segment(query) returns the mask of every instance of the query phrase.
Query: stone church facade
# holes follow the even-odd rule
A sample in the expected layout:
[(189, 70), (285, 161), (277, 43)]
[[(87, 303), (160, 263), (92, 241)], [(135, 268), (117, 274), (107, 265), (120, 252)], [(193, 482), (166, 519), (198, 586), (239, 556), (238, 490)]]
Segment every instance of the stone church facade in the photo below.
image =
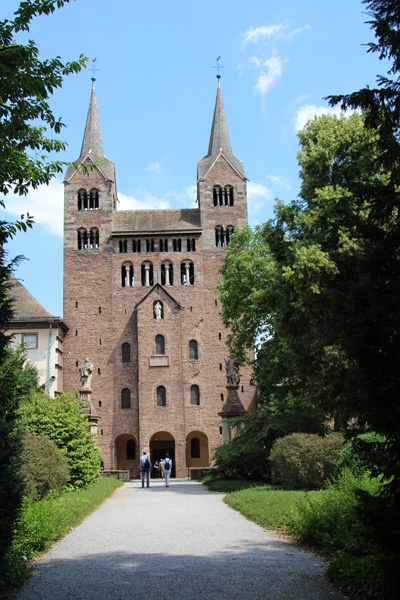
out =
[[(174, 461), (174, 476), (186, 476), (189, 467), (208, 468), (215, 448), (223, 441), (221, 411), (227, 400), (225, 364), (229, 354), (226, 344), (227, 333), (220, 319), (221, 308), (216, 288), (227, 245), (235, 228), (247, 224), (246, 179), (242, 163), (232, 153), (219, 79), (208, 152), (197, 164), (197, 208), (162, 210), (118, 210), (115, 165), (104, 154), (94, 81), (80, 156), (76, 163), (91, 166), (87, 171), (70, 166), (65, 177), (64, 238), (64, 319), (69, 328), (64, 343), (64, 390), (75, 393), (81, 386), (80, 368), (86, 356), (92, 361), (90, 411), (97, 428), (98, 441), (105, 469), (129, 469), (137, 475), (139, 456), (144, 448), (150, 452), (153, 461), (165, 456), (167, 450)], [(246, 411), (254, 404), (255, 390), (250, 383), (250, 372), (244, 368), (237, 392)]]

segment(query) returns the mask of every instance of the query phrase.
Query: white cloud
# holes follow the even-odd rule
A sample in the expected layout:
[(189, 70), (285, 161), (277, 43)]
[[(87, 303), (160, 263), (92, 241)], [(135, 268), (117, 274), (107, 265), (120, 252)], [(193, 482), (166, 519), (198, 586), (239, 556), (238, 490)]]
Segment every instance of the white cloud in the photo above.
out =
[(160, 173), (161, 169), (161, 163), (159, 162), (153, 162), (155, 163), (150, 163), (147, 167), (148, 170), (155, 173)]
[(140, 198), (136, 198), (127, 195), (123, 193), (119, 192), (118, 195), (118, 200), (119, 200), (117, 208), (119, 210), (146, 210), (153, 209), (158, 210), (171, 208), (169, 203), (166, 199), (162, 198), (158, 198), (151, 194), (147, 194), (143, 193)]
[(247, 197), (249, 209), (249, 212), (253, 214), (264, 208), (266, 204), (269, 204), (273, 199), (273, 195), (271, 191), (268, 187), (263, 184), (256, 183), (252, 182), (248, 182), (247, 189)]
[(289, 31), (289, 23), (282, 23), (273, 25), (256, 27), (250, 27), (243, 35), (242, 53), (246, 54), (246, 47), (251, 43), (253, 55), (245, 57), (238, 68), (241, 75), (247, 69), (252, 69), (257, 71), (256, 78), (256, 82), (253, 87), (254, 92), (260, 94), (263, 108), (265, 108), (265, 102), (266, 96), (272, 86), (282, 77), (283, 71), (283, 65), (286, 60), (281, 59), (281, 52), (278, 51), (278, 44), (289, 43), (291, 39), (301, 33), (310, 29), (308, 25)]
[(331, 107), (318, 106), (314, 104), (306, 105), (300, 108), (295, 118), (295, 127), (296, 131), (300, 130), (306, 125), (307, 121), (317, 116), (320, 116), (324, 114), (330, 114), (334, 115), (339, 116), (343, 114), (340, 107), (330, 108)]
[(279, 176), (268, 175), (266, 180), (270, 181), (273, 186), (279, 187), (287, 190), (291, 188), (291, 186), (289, 182), (284, 178)]
[(262, 66), (263, 73), (259, 75), (256, 85), (254, 87), (254, 91), (260, 93), (260, 94), (264, 103), (265, 97), (269, 89), (273, 85), (281, 78), (282, 74), (282, 61), (278, 56), (274, 56), (266, 60), (265, 60)]
[(300, 28), (298, 28), (292, 31), (288, 32), (288, 34), (287, 34), (289, 38), (293, 37), (304, 31), (308, 31), (312, 28), (308, 25), (305, 26)]
[(44, 225), (50, 234), (60, 237), (63, 237), (63, 207), (64, 187), (61, 179), (53, 178), (48, 185), (43, 185), (35, 189), (30, 190), (26, 196), (19, 196), (12, 193), (7, 195), (5, 198), (6, 211), (19, 217), (23, 214), (28, 213), (34, 217), (35, 223)]
[(252, 43), (258, 43), (261, 41), (269, 39), (275, 36), (288, 26), (283, 23), (278, 25), (265, 26), (261, 26), (256, 28), (250, 27), (243, 35), (244, 40), (243, 44)]

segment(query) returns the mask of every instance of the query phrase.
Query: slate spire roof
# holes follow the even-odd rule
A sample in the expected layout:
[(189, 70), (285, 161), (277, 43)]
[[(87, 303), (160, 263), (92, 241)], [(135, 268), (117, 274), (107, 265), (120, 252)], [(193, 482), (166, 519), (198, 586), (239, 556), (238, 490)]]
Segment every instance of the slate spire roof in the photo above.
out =
[[(92, 89), (83, 139), (80, 156), (77, 163), (85, 164), (95, 163), (97, 167), (106, 179), (111, 181), (115, 181), (115, 167), (114, 162), (105, 157), (104, 152), (99, 115), (95, 87), (95, 78), (92, 78)], [(71, 164), (67, 170), (65, 181), (69, 181), (77, 170)]]
[(91, 96), (87, 118), (84, 135), (80, 156), (84, 156), (88, 154), (92, 154), (99, 157), (104, 157), (104, 152), (103, 145), (97, 101), (96, 97), (94, 81), (93, 80), (92, 87)]
[(225, 158), (238, 173), (241, 177), (245, 178), (244, 168), (242, 162), (233, 155), (229, 134), (220, 84), (220, 76), (217, 76), (218, 80), (218, 84), (216, 100), (207, 155), (198, 162), (198, 179), (204, 179), (211, 168), (219, 156), (223, 155)]

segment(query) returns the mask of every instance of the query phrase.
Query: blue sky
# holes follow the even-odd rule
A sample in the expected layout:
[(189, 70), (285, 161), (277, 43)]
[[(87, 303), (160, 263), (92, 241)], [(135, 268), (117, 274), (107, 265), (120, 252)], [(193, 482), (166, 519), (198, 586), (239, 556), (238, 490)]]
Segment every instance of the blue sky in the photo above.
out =
[[(297, 158), (298, 147), (297, 132), (310, 117), (328, 111), (327, 95), (354, 91), (368, 84), (374, 85), (376, 74), (386, 72), (385, 66), (364, 46), (374, 38), (361, 0), (302, 0), (261, 1), (211, 0), (74, 0), (53, 15), (34, 20), (29, 36), (39, 45), (42, 58), (59, 56), (65, 61), (76, 59), (81, 54), (88, 56), (96, 69), (96, 90), (106, 156), (115, 162), (120, 208), (174, 208), (195, 206), (197, 163), (207, 152), (217, 84), (215, 66), (220, 55), (221, 85), (233, 152), (243, 161), (248, 179), (249, 222), (252, 226), (273, 216), (274, 197), (289, 201), (297, 196), (299, 187)], [(27, 198), (7, 196), (5, 219), (12, 219), (27, 211), (34, 215), (36, 223), (32, 231), (20, 234), (8, 246), (9, 257), (21, 254), (27, 258), (15, 273), (34, 297), (54, 315), (62, 316), (62, 237), (63, 185), (60, 177), (47, 188), (32, 192)], [(79, 157), (91, 88), (91, 70), (68, 78), (51, 100), (52, 111), (67, 125), (60, 137), (68, 143), (68, 150), (57, 158), (71, 162)], [(18, 5), (17, 0), (1, 0), (0, 19), (9, 18)]]

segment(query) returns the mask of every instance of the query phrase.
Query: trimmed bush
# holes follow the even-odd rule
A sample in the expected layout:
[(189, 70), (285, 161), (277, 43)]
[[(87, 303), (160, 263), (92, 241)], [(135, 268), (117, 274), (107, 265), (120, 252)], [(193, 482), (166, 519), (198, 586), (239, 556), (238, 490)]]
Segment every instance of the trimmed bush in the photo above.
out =
[(88, 420), (80, 404), (72, 395), (64, 394), (55, 398), (51, 398), (42, 393), (36, 393), (21, 406), (21, 416), (25, 429), (37, 434), (42, 433), (54, 442), (67, 458), (70, 469), (70, 480), (68, 485), (72, 489), (84, 488), (98, 478), (100, 466), (100, 456), (95, 440), (89, 431)]
[(25, 488), (25, 494), (35, 500), (41, 499), (45, 496), (52, 490), (56, 490), (61, 488), (68, 482), (70, 475), (70, 471), (67, 459), (55, 443), (42, 434), (35, 435), (30, 432), (26, 432), (24, 438), (24, 446), (22, 456), (22, 472)]
[(338, 433), (333, 433), (325, 437), (313, 434), (294, 433), (277, 440), (273, 446), (269, 458), (273, 471), (273, 482), (282, 484), (289, 489), (296, 489), (313, 490), (321, 488), (334, 471), (337, 462), (344, 444), (344, 437)]

